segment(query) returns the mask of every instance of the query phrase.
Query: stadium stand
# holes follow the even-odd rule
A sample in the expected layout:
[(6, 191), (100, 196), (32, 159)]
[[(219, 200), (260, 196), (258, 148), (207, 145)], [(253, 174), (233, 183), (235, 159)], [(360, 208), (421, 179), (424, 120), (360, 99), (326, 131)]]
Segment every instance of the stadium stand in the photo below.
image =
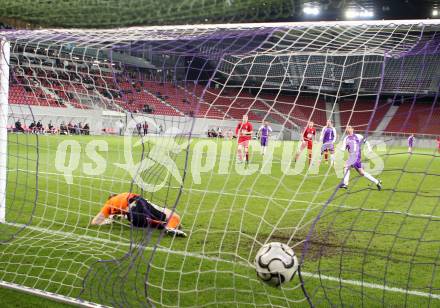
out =
[(355, 101), (353, 100), (345, 100), (339, 104), (340, 112), (341, 125), (344, 129), (348, 125), (354, 126), (355, 130), (361, 131), (367, 129), (370, 119), (373, 115), (373, 118), (369, 130), (374, 131), (377, 127), (387, 112), (391, 104), (380, 102), (376, 111), (374, 112), (376, 102), (372, 99), (359, 99)]
[(429, 134), (434, 134), (438, 135), (440, 132), (440, 106), (431, 103), (405, 102), (399, 108), (387, 127), (385, 131), (392, 132), (410, 133)]
[(324, 126), (326, 122), (326, 108), (325, 103), (322, 99), (317, 100), (312, 98), (303, 96), (281, 95), (275, 96), (272, 94), (264, 94), (260, 96), (263, 99), (276, 110), (276, 114), (282, 114), (288, 116), (292, 122), (299, 126), (304, 127), (309, 120), (314, 121), (317, 126)]
[(249, 120), (254, 121), (262, 121), (263, 117), (256, 113), (254, 103), (256, 98), (253, 98), (249, 95), (245, 93), (230, 88), (220, 89), (213, 89), (211, 88), (206, 91), (204, 98), (211, 104), (216, 108), (222, 111), (226, 115), (231, 118), (237, 119), (241, 119), (244, 114), (248, 114)]
[[(222, 89), (210, 88), (189, 81), (184, 85), (148, 80), (145, 75), (138, 74), (133, 78), (134, 72), (126, 72), (113, 76), (109, 72), (91, 77), (80, 69), (74, 72), (65, 73), (62, 80), (59, 75), (47, 76), (47, 70), (43, 67), (21, 70), (14, 70), (14, 78), (10, 79), (10, 104), (20, 104), (66, 108), (88, 109), (92, 107), (80, 102), (78, 94), (92, 96), (92, 92), (102, 96), (130, 112), (144, 112), (147, 105), (150, 113), (173, 116), (191, 116), (218, 119), (240, 119), (247, 112), (251, 121), (260, 122), (264, 120), (291, 128), (295, 125), (304, 127), (309, 120), (314, 121), (318, 127), (326, 124), (326, 105), (323, 100), (303, 95), (299, 96), (293, 95), (261, 93), (257, 96), (239, 89), (228, 87)], [(440, 130), (440, 107), (434, 107), (430, 104), (406, 102), (400, 106), (385, 130), (387, 132), (437, 134)], [(339, 103), (341, 125), (343, 129), (350, 124), (357, 130), (366, 130), (375, 108), (375, 98), (360, 98), (356, 100), (345, 99)], [(381, 101), (375, 112), (369, 129), (374, 132), (391, 105)], [(112, 108), (110, 103), (108, 108)]]
[(127, 110), (131, 112), (141, 112), (147, 104), (153, 113), (164, 115), (175, 116), (182, 116), (182, 113), (180, 113), (175, 109), (167, 105), (155, 96), (145, 90), (144, 85), (142, 82), (133, 83), (127, 80), (125, 80), (118, 84), (122, 93), (122, 99), (117, 99), (116, 102), (122, 107)]
[(9, 95), (11, 104), (16, 104), (35, 105), (39, 106), (62, 107), (66, 107), (60, 104), (52, 98), (48, 97), (42, 90), (37, 88), (33, 88), (27, 91), (24, 86), (18, 85), (11, 85)]

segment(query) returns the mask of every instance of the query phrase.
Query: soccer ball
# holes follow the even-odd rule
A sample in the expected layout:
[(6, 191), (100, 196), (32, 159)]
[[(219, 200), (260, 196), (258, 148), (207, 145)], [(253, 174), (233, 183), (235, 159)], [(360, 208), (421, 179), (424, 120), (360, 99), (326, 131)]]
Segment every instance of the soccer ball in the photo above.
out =
[(298, 268), (298, 260), (293, 250), (285, 244), (277, 242), (272, 242), (262, 246), (257, 253), (255, 259), (255, 266), (258, 277), (267, 284), (277, 287), (292, 280)]

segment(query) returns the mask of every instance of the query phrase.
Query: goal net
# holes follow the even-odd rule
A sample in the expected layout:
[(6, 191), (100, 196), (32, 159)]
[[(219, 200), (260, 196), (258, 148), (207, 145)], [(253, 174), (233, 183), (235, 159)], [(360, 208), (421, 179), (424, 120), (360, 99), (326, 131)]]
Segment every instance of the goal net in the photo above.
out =
[[(84, 0), (73, 0), (67, 5), (61, 2), (49, 2), (45, 0), (35, 0), (31, 6), (26, 0), (4, 0), (0, 9), (0, 16), (14, 16), (6, 21), (25, 27), (32, 26), (78, 28), (105, 28), (140, 25), (198, 24), (203, 23), (221, 23), (251, 21), (273, 21), (290, 18), (295, 14), (300, 13), (299, 8), (294, 1), (274, 0), (215, 0), (211, 1), (197, 0), (176, 1), (172, 0), (131, 0), (123, 2), (116, 0), (98, 0), (94, 1)], [(332, 7), (337, 7), (337, 5), (328, 4)]]
[[(205, 25), (125, 28), (110, 30), (7, 30), (1, 32), (0, 87), (0, 284), (65, 301), (80, 302), (87, 305), (184, 307), (223, 306), (436, 306), (440, 301), (439, 258), (439, 187), (440, 163), (436, 140), (440, 132), (439, 82), (440, 58), (439, 23), (435, 21), (365, 22)], [(124, 219), (113, 219), (98, 227), (89, 224), (112, 193), (133, 192), (180, 215), (185, 238), (168, 236), (164, 229), (134, 228)], [(257, 278), (253, 263), (257, 250), (268, 242), (281, 242), (293, 248), (300, 262), (300, 272), (290, 282), (274, 289)], [(366, 172), (382, 180), (382, 191), (352, 169), (348, 190), (340, 188), (347, 158), (342, 143), (347, 126), (364, 137), (362, 163)], [(246, 113), (254, 127), (254, 136), (264, 121), (273, 129), (264, 156), (258, 138), (250, 141), (249, 164), (239, 164), (235, 127)], [(337, 131), (335, 153), (322, 155), (319, 134), (329, 119)], [(295, 160), (304, 128), (312, 121), (318, 131), (309, 163), (306, 150)], [(408, 149), (408, 136), (415, 135), (414, 147)]]

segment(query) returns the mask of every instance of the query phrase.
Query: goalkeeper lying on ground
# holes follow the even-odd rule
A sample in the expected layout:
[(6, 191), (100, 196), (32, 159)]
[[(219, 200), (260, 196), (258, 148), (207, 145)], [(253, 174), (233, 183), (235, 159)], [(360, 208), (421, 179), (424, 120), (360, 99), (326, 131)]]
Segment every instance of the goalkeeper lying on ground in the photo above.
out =
[(118, 215), (125, 217), (126, 216), (133, 226), (143, 228), (151, 227), (160, 229), (165, 228), (167, 234), (179, 236), (187, 236), (184, 232), (180, 230), (180, 216), (169, 209), (156, 205), (137, 194), (127, 192), (110, 196), (98, 214), (92, 220), (91, 225), (101, 225), (113, 222), (112, 218)]

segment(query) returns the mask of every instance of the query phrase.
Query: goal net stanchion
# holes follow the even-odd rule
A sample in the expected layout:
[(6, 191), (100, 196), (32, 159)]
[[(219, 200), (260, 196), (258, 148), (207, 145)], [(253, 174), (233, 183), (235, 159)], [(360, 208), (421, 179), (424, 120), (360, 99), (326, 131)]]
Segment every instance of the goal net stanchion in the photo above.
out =
[(9, 81), (9, 63), (10, 43), (0, 38), (0, 223), (4, 223), (6, 216), (6, 195), (7, 173), (7, 134), (8, 112), (8, 103)]
[[(439, 243), (431, 229), (422, 233), (433, 237), (425, 239), (418, 231), (415, 219), (434, 222), (438, 219), (436, 194), (431, 181), (438, 174), (432, 153), (427, 153), (428, 161), (421, 161), (421, 185), (410, 189), (395, 178), (406, 178), (419, 171), (407, 157), (401, 160), (398, 146), (378, 153), (385, 158), (388, 187), (381, 192), (373, 191), (366, 180), (352, 175), (347, 193), (334, 192), (340, 179), (334, 169), (296, 168), (307, 164), (302, 157), (295, 165), (292, 161), (299, 140), (274, 141), (266, 157), (273, 155), (272, 170), (252, 142), (250, 166), (235, 164), (235, 140), (197, 139), (204, 136), (207, 129), (233, 130), (243, 114), (248, 113), (256, 131), (265, 119), (278, 131), (297, 132), (311, 120), (321, 129), (329, 113), (335, 115), (335, 124), (343, 131), (348, 124), (371, 140), (375, 137), (366, 132), (374, 117), (383, 118), (381, 95), (404, 92), (413, 99), (433, 92), (438, 53), (435, 49), (431, 58), (415, 51), (435, 41), (440, 26), (434, 21), (375, 21), (338, 23), (211, 25), (100, 30), (48, 30), (7, 32), (12, 45), (10, 100), (19, 111), (8, 118), (19, 117), (28, 126), (32, 120), (54, 123), (88, 121), (94, 134), (118, 132), (118, 123), (125, 123), (124, 137), (18, 133), (10, 135), (9, 156), (18, 158), (9, 162), (9, 197), (15, 220), (7, 221), (12, 233), (24, 225), (24, 231), (0, 248), (0, 280), (44, 291), (113, 306), (137, 306), (154, 305), (166, 307), (241, 305), (278, 307), (327, 304), (346, 305), (427, 304), (426, 299), (438, 301), (436, 275), (437, 253), (430, 254), (426, 242)], [(156, 203), (176, 211), (182, 218), (186, 239), (167, 237), (161, 231), (130, 228), (124, 221), (92, 228), (88, 224), (111, 193), (135, 191)], [(289, 245), (304, 261), (293, 281), (279, 289), (267, 287), (257, 279), (252, 263), (256, 252), (263, 243), (279, 241)], [(406, 192), (430, 205), (431, 213), (424, 207), (399, 209)], [(431, 264), (430, 270), (418, 269), (425, 276), (429, 273), (433, 278), (432, 283), (400, 269), (419, 266), (424, 260)], [(402, 64), (402, 54), (409, 50), (417, 53)], [(404, 257), (394, 256), (405, 251), (404, 239), (412, 250)], [(143, 104), (149, 104), (156, 112), (142, 114)], [(321, 99), (328, 95), (335, 103), (330, 107)], [(423, 247), (424, 256), (410, 257), (419, 251), (414, 245)], [(192, 164), (199, 164), (204, 171), (197, 176)], [(264, 170), (245, 175), (256, 164)], [(31, 198), (39, 192), (33, 212)], [(403, 303), (398, 297), (403, 294), (411, 299)], [(29, 179), (31, 175), (38, 178), (38, 187)], [(142, 136), (145, 122), (148, 126), (147, 136)], [(50, 108), (63, 111), (51, 116)], [(391, 231), (381, 229), (381, 220)], [(412, 108), (405, 115), (414, 116)]]

